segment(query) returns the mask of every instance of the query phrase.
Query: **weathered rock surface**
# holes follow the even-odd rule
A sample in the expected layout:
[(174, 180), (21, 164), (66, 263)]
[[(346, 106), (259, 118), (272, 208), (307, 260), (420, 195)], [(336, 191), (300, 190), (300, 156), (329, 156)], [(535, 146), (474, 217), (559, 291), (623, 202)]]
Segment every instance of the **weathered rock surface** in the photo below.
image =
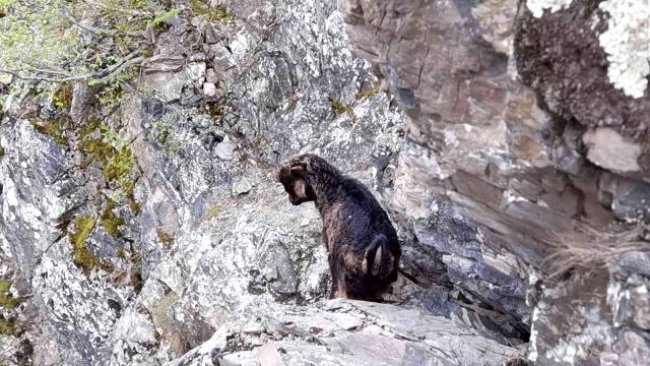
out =
[[(442, 364), (489, 365), (515, 364), (520, 358), (519, 352), (514, 349), (477, 335), (473, 330), (444, 318), (424, 313), (418, 310), (401, 308), (393, 305), (340, 300), (333, 300), (316, 306), (272, 308), (263, 315), (250, 314), (254, 322), (242, 323), (231, 323), (225, 326), (209, 340), (173, 363), (173, 365), (212, 365), (215, 359), (221, 364), (232, 365), (376, 365), (438, 365)], [(223, 354), (225, 349), (231, 349), (234, 342), (240, 352)]]
[[(648, 234), (640, 228), (649, 218), (647, 115), (649, 104), (643, 51), (630, 56), (635, 43), (646, 38), (642, 12), (630, 3), (533, 0), (446, 1), (380, 0), (345, 0), (331, 1), (216, 1), (229, 15), (220, 21), (181, 11), (155, 39), (154, 55), (143, 64), (138, 82), (123, 88), (125, 94), (114, 108), (101, 107), (93, 97), (94, 89), (74, 84), (70, 110), (61, 110), (31, 95), (25, 81), (3, 78), (0, 83), (3, 111), (0, 132), (1, 159), (0, 310), (0, 363), (46, 365), (522, 365), (524, 358), (541, 365), (643, 365), (650, 353), (650, 272)], [(278, 161), (296, 152), (316, 152), (369, 186), (390, 212), (403, 244), (402, 276), (384, 305), (342, 300), (328, 301), (326, 254), (320, 240), (320, 218), (312, 205), (291, 206), (271, 173)], [(622, 25), (627, 13), (635, 11), (629, 28)], [(605, 236), (590, 252), (590, 239)], [(66, 113), (72, 122), (57, 127)], [(8, 94), (7, 84), (23, 86)]]
[[(639, 354), (649, 351), (638, 329), (631, 331), (611, 319), (612, 310), (622, 303), (607, 296), (607, 287), (619, 289), (618, 281), (647, 276), (636, 271), (621, 272), (612, 267), (596, 276), (579, 276), (551, 285), (546, 277), (555, 267), (546, 258), (568, 244), (557, 240), (566, 233), (579, 243), (591, 240), (579, 227), (588, 226), (610, 234), (627, 227), (647, 223), (647, 193), (649, 188), (646, 164), (648, 117), (647, 63), (645, 51), (633, 55), (627, 45), (646, 39), (647, 31), (638, 19), (645, 19), (633, 5), (610, 1), (497, 1), (475, 2), (462, 0), (425, 2), (406, 0), (367, 1), (338, 0), (354, 51), (380, 69), (401, 108), (406, 112), (406, 144), (401, 150), (391, 202), (398, 217), (420, 242), (439, 255), (446, 266), (442, 271), (455, 285), (492, 306), (495, 310), (519, 320), (521, 327), (532, 323), (530, 359), (541, 364), (616, 364), (639, 363)], [(629, 251), (649, 252), (647, 239), (640, 239)], [(609, 253), (592, 253), (594, 267), (610, 257)], [(635, 20), (622, 27), (624, 17)], [(613, 243), (612, 247), (624, 247), (627, 242)], [(644, 295), (647, 287), (639, 285)]]
[[(320, 239), (320, 218), (312, 205), (291, 206), (272, 174), (277, 161), (302, 150), (318, 153), (368, 185), (380, 198), (394, 186), (396, 158), (401, 144), (402, 115), (367, 64), (350, 54), (341, 19), (333, 2), (295, 1), (221, 3), (236, 19), (209, 23), (203, 15), (189, 19), (185, 13), (170, 21), (171, 27), (156, 37), (155, 54), (142, 66), (140, 83), (126, 88), (117, 114), (94, 103), (91, 89), (75, 86), (72, 97), (72, 126), (47, 128), (63, 112), (26, 97), (21, 103), (38, 112), (25, 119), (18, 101), (10, 101), (0, 134), (4, 155), (0, 164), (3, 218), (0, 276), (11, 280), (10, 296), (19, 300), (17, 308), (0, 312), (0, 322), (9, 321), (17, 330), (0, 332), (3, 361), (42, 365), (103, 365), (212, 364), (247, 365), (282, 361), (286, 364), (492, 364), (520, 358), (520, 350), (506, 344), (521, 342), (523, 332), (517, 321), (483, 308), (481, 299), (468, 299), (445, 278), (439, 278), (446, 265), (443, 258), (428, 252), (429, 243), (412, 242), (406, 267), (425, 287), (400, 280), (393, 297), (401, 306), (325, 302), (328, 277), (325, 252)], [(472, 228), (457, 235), (458, 244), (477, 234)], [(439, 235), (453, 235), (455, 226)]]

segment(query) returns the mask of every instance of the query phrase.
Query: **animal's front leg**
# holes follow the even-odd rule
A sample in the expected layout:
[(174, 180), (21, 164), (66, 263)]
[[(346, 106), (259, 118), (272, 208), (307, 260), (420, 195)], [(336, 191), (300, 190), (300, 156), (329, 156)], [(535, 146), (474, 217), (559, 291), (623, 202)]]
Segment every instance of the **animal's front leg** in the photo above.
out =
[(346, 274), (343, 265), (338, 258), (331, 254), (329, 255), (330, 263), (330, 271), (332, 275), (332, 279), (331, 298), (348, 298), (347, 289), (345, 278)]
[(328, 261), (331, 277), (330, 295), (329, 293), (330, 298), (335, 298), (338, 290), (338, 278), (336, 268), (333, 257), (331, 253), (329, 253), (328, 256)]

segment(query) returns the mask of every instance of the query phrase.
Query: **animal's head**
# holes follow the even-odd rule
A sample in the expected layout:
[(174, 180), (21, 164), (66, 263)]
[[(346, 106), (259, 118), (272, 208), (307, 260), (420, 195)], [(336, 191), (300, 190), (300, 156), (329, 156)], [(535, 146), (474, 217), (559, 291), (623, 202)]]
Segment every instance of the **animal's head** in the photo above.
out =
[(276, 176), (276, 180), (281, 183), (288, 194), (290, 202), (294, 205), (298, 205), (304, 202), (313, 201), (317, 198), (311, 185), (309, 176), (313, 173), (312, 167), (313, 155), (307, 154), (303, 154), (292, 158), (282, 163)]

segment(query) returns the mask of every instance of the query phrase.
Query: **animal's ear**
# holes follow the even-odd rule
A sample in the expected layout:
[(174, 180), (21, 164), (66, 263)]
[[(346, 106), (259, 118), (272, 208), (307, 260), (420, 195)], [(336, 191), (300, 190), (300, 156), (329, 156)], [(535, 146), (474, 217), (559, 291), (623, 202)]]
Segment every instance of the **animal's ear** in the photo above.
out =
[(304, 166), (302, 164), (298, 163), (299, 164), (293, 164), (290, 168), (290, 175), (296, 178), (300, 178), (304, 177), (306, 170)]
[(307, 190), (305, 181), (302, 179), (295, 179), (293, 183), (293, 195), (300, 199), (306, 199), (308, 198), (307, 194)]
[(312, 190), (307, 182), (303, 179), (295, 178), (290, 182), (289, 186), (285, 186), (291, 203), (295, 205), (298, 205), (302, 203), (315, 200), (315, 196)]
[(387, 243), (387, 239), (385, 235), (379, 235), (373, 239), (373, 240), (366, 250), (363, 266), (365, 273), (374, 276), (384, 277), (391, 271), (393, 259), (392, 253), (388, 250)]
[(289, 164), (291, 172), (293, 176), (298, 177), (303, 176), (308, 173), (313, 173), (312, 164), (312, 158), (308, 155), (302, 155), (293, 158)]

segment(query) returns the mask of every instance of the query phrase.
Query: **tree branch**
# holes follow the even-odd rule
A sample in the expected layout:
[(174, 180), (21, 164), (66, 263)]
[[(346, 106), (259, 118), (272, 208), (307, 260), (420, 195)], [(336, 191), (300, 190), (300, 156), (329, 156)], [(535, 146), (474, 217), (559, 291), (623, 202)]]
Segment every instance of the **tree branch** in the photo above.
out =
[[(50, 75), (48, 76), (41, 76), (37, 74), (23, 74), (22, 72), (28, 70), (16, 70), (0, 69), (0, 72), (11, 74), (20, 79), (25, 80), (42, 81), (59, 83), (63, 82), (96, 79), (100, 83), (105, 83), (125, 68), (132, 65), (141, 63), (146, 60), (143, 56), (138, 56), (140, 50), (133, 52), (125, 57), (125, 58), (104, 69), (81, 75), (76, 76), (64, 71), (30, 68), (35, 72)], [(60, 78), (53, 77), (51, 75), (68, 75)]]
[(94, 34), (103, 36), (114, 37), (118, 35), (130, 36), (134, 37), (143, 38), (147, 39), (143, 31), (132, 32), (130, 31), (125, 32), (114, 29), (105, 29), (96, 27), (89, 25), (83, 24), (73, 17), (70, 14), (64, 7), (62, 11), (65, 18), (81, 29)]

